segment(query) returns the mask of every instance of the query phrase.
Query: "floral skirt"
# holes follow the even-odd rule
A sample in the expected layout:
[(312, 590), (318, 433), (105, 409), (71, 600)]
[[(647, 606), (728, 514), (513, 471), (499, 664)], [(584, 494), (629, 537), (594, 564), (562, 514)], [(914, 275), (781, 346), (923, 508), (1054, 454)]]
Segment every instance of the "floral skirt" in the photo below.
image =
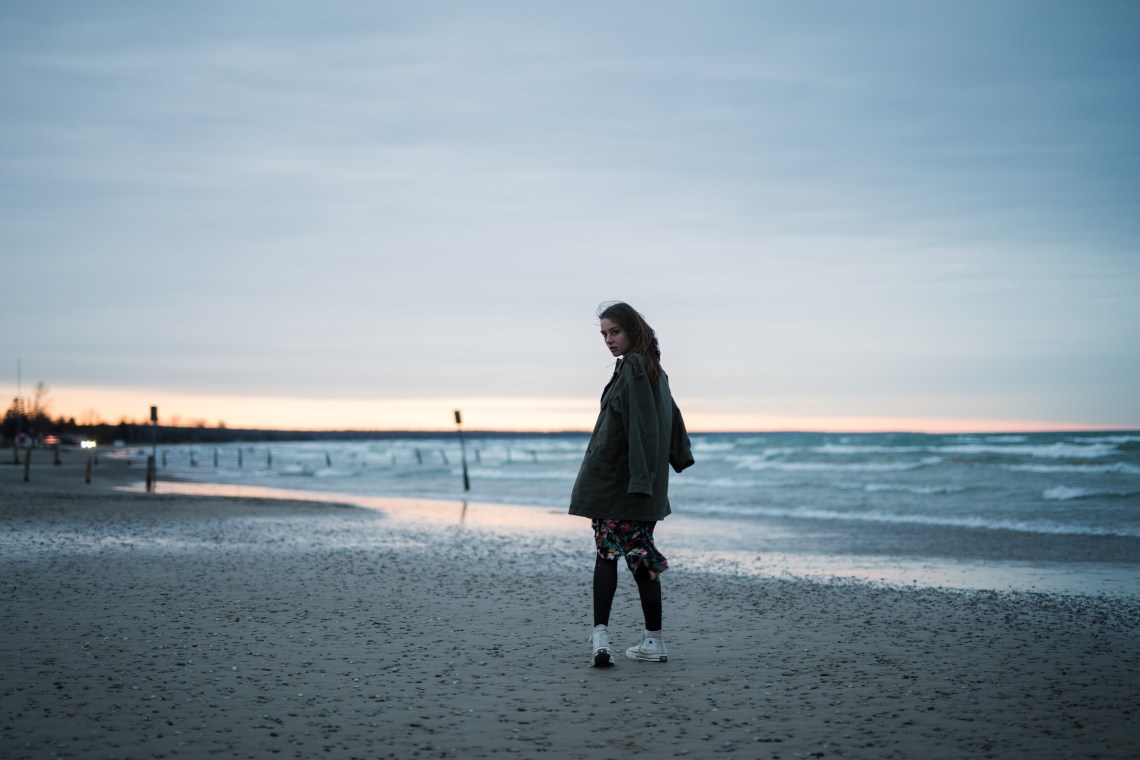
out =
[(644, 565), (652, 580), (668, 569), (668, 561), (657, 549), (654, 543), (653, 533), (656, 522), (600, 519), (593, 519), (592, 524), (598, 556), (604, 559), (613, 560), (624, 557), (631, 572), (636, 573), (639, 567)]

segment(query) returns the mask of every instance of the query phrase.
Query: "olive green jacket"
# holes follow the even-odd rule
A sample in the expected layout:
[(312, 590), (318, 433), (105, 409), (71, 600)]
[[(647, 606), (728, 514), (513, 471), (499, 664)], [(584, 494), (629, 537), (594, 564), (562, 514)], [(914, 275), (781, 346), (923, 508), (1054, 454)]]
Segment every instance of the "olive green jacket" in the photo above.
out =
[(678, 473), (694, 463), (689, 438), (680, 412), (671, 395), (667, 376), (662, 371), (656, 384), (650, 382), (643, 357), (631, 353), (621, 361), (602, 395), (601, 409), (572, 492), (569, 513), (592, 518), (658, 521), (671, 513), (668, 495), (669, 466)]

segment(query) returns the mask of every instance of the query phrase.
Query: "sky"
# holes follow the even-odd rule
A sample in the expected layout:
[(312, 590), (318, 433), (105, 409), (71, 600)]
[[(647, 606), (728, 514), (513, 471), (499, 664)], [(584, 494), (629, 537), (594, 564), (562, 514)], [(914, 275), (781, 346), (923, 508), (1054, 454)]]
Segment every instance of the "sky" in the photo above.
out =
[(1130, 0), (964, 2), (297, 2), (66, 2), (0, 3), (0, 392), (12, 399), (46, 382), (53, 416), (143, 419), (155, 404), (164, 423), (319, 429), (452, 429), (455, 407), (469, 429), (589, 430), (612, 365), (594, 317), (600, 302), (625, 299), (655, 328), (675, 396), (692, 430), (969, 431), (1140, 428), (1140, 5)]

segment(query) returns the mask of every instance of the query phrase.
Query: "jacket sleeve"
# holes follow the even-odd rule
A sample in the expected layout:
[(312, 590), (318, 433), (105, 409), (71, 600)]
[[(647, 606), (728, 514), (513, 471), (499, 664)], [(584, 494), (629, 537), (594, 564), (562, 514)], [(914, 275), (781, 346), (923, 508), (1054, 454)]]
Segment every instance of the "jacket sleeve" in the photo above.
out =
[(691, 443), (680, 411), (675, 402), (672, 400), (672, 427), (670, 440), (669, 463), (678, 474), (695, 463), (691, 450)]
[(633, 376), (629, 385), (628, 402), (623, 410), (622, 420), (628, 443), (628, 456), (629, 474), (628, 493), (652, 496), (659, 454), (657, 409), (651, 383), (643, 365), (638, 361), (630, 366)]

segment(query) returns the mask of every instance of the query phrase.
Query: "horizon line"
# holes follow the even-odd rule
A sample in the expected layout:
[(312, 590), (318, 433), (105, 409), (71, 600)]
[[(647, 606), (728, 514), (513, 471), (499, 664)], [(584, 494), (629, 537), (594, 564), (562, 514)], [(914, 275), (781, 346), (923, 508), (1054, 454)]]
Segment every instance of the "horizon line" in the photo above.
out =
[[(1140, 433), (1140, 427), (1070, 425), (1051, 428), (1016, 428), (940, 431), (912, 429), (873, 429), (787, 428), (753, 429), (688, 429), (689, 435), (755, 435), (778, 434), (899, 435), (1020, 435), (1074, 433)], [(155, 427), (159, 429), (186, 431), (223, 431), (236, 433), (319, 434), (387, 435), (449, 435), (461, 432), (466, 435), (590, 435), (592, 431), (585, 429), (527, 429), (503, 428), (365, 428), (244, 427), (159, 424)], [(115, 428), (122, 424), (150, 428), (149, 421), (123, 421), (117, 422), (103, 422), (92, 425), (78, 425), (82, 428), (101, 427)]]

